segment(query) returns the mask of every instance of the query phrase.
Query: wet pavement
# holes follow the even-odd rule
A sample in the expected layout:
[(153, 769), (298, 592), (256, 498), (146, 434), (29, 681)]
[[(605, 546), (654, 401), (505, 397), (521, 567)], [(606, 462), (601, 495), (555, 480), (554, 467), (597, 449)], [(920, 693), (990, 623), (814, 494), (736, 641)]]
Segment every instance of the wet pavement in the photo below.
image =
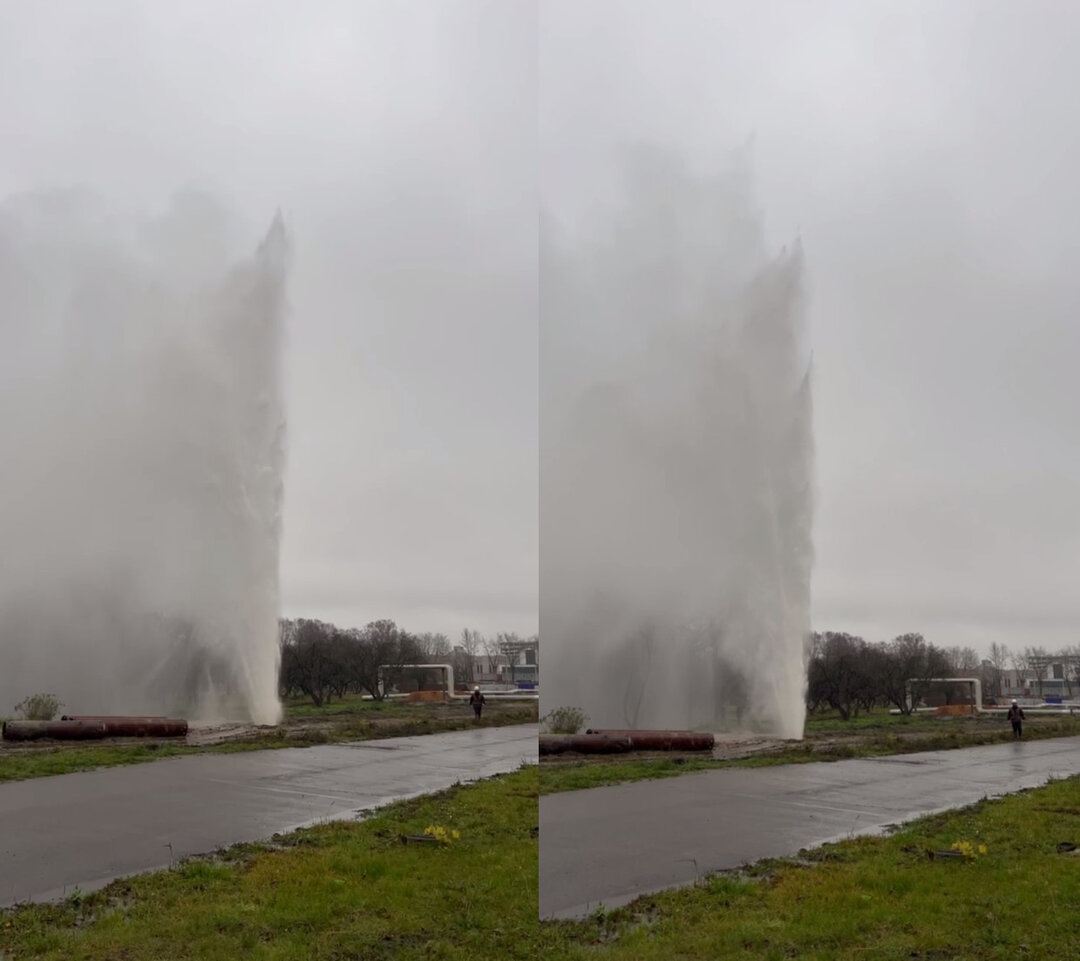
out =
[(212, 851), (237, 842), (258, 840), (325, 819), (345, 818), (399, 799), (444, 789), (456, 783), (516, 770), (523, 761), (537, 762), (537, 725), (531, 724), (304, 748), (172, 758), (139, 765), (0, 784), (0, 905), (62, 897), (76, 886), (87, 892), (115, 878), (167, 866), (178, 858)]
[(933, 812), (968, 805), (981, 799), (1043, 785), (1051, 778), (1080, 774), (1080, 738), (1072, 737), (846, 761), (798, 764), (756, 769), (722, 769), (666, 779), (550, 795), (540, 800), (540, 917), (579, 917), (602, 905), (614, 908), (646, 893), (693, 882), (707, 872), (737, 867), (763, 858), (794, 855), (802, 848), (881, 828)]

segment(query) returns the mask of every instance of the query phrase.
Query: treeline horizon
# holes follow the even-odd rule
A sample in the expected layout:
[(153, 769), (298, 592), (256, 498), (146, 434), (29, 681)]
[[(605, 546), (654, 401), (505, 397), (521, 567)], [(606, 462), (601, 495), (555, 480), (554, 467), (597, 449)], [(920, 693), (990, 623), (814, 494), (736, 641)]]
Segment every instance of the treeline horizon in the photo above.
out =
[[(1036, 645), (1012, 650), (1004, 644), (992, 643), (989, 655), (979, 655), (971, 646), (938, 647), (916, 632), (901, 634), (889, 641), (869, 642), (857, 635), (834, 631), (812, 632), (807, 643), (807, 710), (814, 712), (826, 704), (846, 719), (879, 706), (893, 706), (907, 715), (929, 691), (931, 679), (949, 677), (978, 677), (986, 697), (1002, 696), (1005, 672), (1010, 669), (1038, 684), (1040, 695), (1052, 663), (1064, 664), (1063, 680), (1071, 697), (1074, 685), (1080, 688), (1080, 644), (1053, 651)], [(945, 690), (947, 701), (956, 695), (956, 691)]]
[(281, 661), (279, 673), (279, 696), (305, 695), (317, 706), (349, 694), (368, 694), (376, 700), (382, 700), (389, 685), (402, 675), (403, 664), (451, 664), (455, 679), (471, 685), (475, 677), (475, 659), (486, 655), (493, 662), (525, 641), (540, 641), (537, 634), (524, 639), (514, 631), (486, 635), (474, 629), (463, 628), (456, 642), (442, 632), (408, 632), (389, 619), (374, 620), (361, 628), (342, 628), (330, 622), (314, 618), (279, 618)]

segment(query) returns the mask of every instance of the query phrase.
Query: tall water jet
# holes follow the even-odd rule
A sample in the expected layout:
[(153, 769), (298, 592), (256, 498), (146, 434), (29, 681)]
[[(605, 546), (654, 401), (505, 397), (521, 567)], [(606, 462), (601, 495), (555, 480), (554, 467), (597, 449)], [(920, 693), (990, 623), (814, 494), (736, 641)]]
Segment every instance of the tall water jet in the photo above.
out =
[(283, 493), (284, 417), (279, 369), (288, 245), (279, 215), (252, 257), (231, 259), (231, 219), (211, 197), (193, 191), (176, 196), (165, 214), (149, 219), (125, 215), (90, 193), (71, 191), (14, 197), (0, 204), (0, 633), (0, 714), (29, 693), (57, 693), (71, 713), (185, 713), (191, 717), (228, 716), (269, 723), (278, 721), (278, 561)]
[(802, 312), (800, 245), (770, 257), (744, 166), (712, 178), (696, 176), (678, 157), (645, 147), (627, 154), (617, 203), (570, 228), (544, 218), (541, 251), (541, 621), (547, 649), (541, 688), (545, 710), (569, 704), (584, 709), (594, 727), (716, 728), (735, 724), (788, 737), (802, 737), (812, 554), (812, 444), (810, 359)]

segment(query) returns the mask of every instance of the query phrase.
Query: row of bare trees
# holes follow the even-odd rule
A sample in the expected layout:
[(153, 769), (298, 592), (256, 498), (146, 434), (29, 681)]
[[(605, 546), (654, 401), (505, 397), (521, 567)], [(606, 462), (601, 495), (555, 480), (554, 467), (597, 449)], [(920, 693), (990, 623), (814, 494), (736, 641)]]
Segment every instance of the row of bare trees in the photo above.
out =
[[(1005, 692), (1005, 672), (1012, 668), (1021, 678), (1033, 680), (1041, 696), (1044, 682), (1058, 664), (1069, 697), (1080, 687), (1080, 645), (1052, 653), (1041, 647), (1027, 647), (1013, 651), (1000, 642), (991, 645), (988, 656), (982, 657), (971, 647), (936, 647), (918, 633), (903, 634), (887, 642), (871, 643), (858, 636), (840, 632), (813, 633), (809, 641), (807, 707), (812, 711), (826, 704), (847, 719), (873, 707), (890, 705), (907, 714), (929, 690), (929, 679), (949, 677), (975, 677), (981, 680), (985, 697), (1001, 697)], [(963, 689), (959, 686), (942, 688), (947, 703)]]
[(845, 720), (876, 706), (893, 706), (907, 715), (929, 689), (931, 678), (971, 676), (980, 669), (980, 659), (971, 648), (944, 649), (927, 642), (920, 633), (906, 633), (886, 642), (871, 643), (860, 637), (840, 632), (824, 632), (811, 634), (808, 654), (807, 705), (811, 712), (827, 704)]
[(414, 662), (414, 639), (389, 620), (374, 621), (361, 629), (344, 629), (317, 619), (281, 620), (281, 660), (278, 691), (284, 697), (300, 694), (307, 695), (317, 707), (349, 692), (367, 692), (380, 701), (384, 695), (380, 668)]
[[(451, 664), (456, 679), (470, 684), (474, 681), (477, 657), (485, 654), (493, 661), (521, 642), (517, 634), (503, 633), (487, 636), (471, 629), (463, 630), (458, 644), (452, 644), (448, 636), (441, 633), (409, 633), (390, 620), (376, 620), (361, 628), (341, 628), (320, 619), (281, 619), (280, 626), (281, 658), (279, 690), (282, 697), (305, 695), (317, 706), (350, 693), (365, 693), (380, 701), (384, 696), (387, 685), (394, 682), (406, 664)], [(424, 674), (417, 674), (418, 683), (423, 687)]]

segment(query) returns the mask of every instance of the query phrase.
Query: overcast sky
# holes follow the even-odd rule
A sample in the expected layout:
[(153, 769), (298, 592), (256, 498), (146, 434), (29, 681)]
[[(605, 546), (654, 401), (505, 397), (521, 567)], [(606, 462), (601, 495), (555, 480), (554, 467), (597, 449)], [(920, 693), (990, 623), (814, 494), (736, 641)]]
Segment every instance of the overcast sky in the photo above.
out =
[(699, 169), (725, 162), (752, 137), (758, 199), (776, 249), (800, 233), (805, 247), (814, 351), (818, 489), (813, 617), (815, 628), (853, 631), (877, 641), (914, 629), (941, 645), (1060, 645), (1080, 642), (1080, 508), (1080, 380), (1075, 376), (1080, 350), (1080, 116), (1073, 105), (1080, 82), (1080, 9), (1074, 3), (971, 0), (681, 2), (545, 0), (540, 6), (540, 122), (542, 194), (553, 208), (574, 212), (607, 189), (613, 145), (643, 139), (679, 147)]
[(1070, 2), (978, 0), (871, 2), (590, 0), (295, 3), (291, 0), (167, 3), (0, 1), (0, 194), (83, 183), (130, 204), (159, 207), (173, 190), (193, 182), (216, 189), (258, 233), (280, 204), (294, 233), (297, 252), (287, 365), (291, 440), (282, 575), (284, 610), (353, 624), (386, 615), (415, 630), (535, 630), (537, 584), (537, 177), (547, 201), (570, 209), (603, 191), (615, 144), (643, 138), (682, 148), (698, 167), (718, 164), (752, 137), (759, 201), (776, 248), (801, 233), (806, 252), (814, 348), (819, 501), (813, 623), (878, 639), (917, 629), (939, 644), (1058, 645), (1080, 641), (1077, 399), (1080, 124), (1072, 102), (1080, 85), (1080, 11)]
[(120, 205), (157, 211), (179, 187), (209, 187), (245, 221), (253, 245), (280, 205), (292, 230), (296, 253), (286, 362), (290, 441), (281, 575), (284, 612), (354, 625), (385, 616), (414, 631), (536, 631), (537, 579), (536, 9), (528, 2), (452, 0), (446, 2), (242, 0), (190, 2), (0, 0), (0, 196), (49, 187), (90, 186)]

